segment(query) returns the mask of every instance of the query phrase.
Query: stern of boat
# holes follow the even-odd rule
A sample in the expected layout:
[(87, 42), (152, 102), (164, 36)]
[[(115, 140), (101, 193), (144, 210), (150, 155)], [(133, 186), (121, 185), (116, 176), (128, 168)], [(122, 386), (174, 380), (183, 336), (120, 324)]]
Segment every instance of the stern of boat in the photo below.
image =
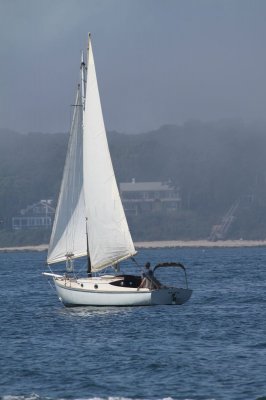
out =
[(151, 304), (158, 305), (181, 305), (188, 301), (190, 298), (192, 294), (192, 290), (190, 289), (178, 288), (159, 288), (161, 289), (154, 290), (152, 291), (151, 296)]

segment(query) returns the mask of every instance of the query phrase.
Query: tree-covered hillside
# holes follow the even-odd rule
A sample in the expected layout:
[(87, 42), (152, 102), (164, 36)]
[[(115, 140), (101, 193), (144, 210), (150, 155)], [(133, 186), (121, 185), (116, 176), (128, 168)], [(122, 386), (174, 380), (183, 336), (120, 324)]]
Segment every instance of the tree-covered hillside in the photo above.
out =
[[(209, 123), (191, 122), (181, 126), (165, 126), (155, 131), (136, 135), (129, 135), (110, 132), (108, 136), (112, 158), (118, 182), (130, 181), (133, 177), (138, 181), (165, 181), (170, 179), (179, 188), (182, 201), (182, 208), (177, 214), (170, 217), (158, 214), (145, 217), (147, 221), (130, 218), (129, 222), (135, 239), (167, 239), (208, 237), (213, 224), (217, 223), (234, 202), (246, 196), (251, 200), (238, 210), (238, 215), (229, 233), (229, 237), (258, 238), (266, 238), (266, 130), (262, 127), (237, 123)], [(57, 199), (67, 146), (68, 134), (50, 134), (32, 133), (24, 136), (16, 132), (1, 130), (0, 135), (0, 220), (2, 220), (2, 228), (9, 229), (12, 216), (28, 205), (43, 199), (52, 198)]]
[(67, 145), (67, 135), (59, 134), (54, 135), (34, 133), (26, 135), (22, 135), (11, 131), (0, 131), (0, 218), (4, 219), (9, 227), (10, 218), (20, 210), (28, 205), (43, 199), (56, 197), (58, 192)]

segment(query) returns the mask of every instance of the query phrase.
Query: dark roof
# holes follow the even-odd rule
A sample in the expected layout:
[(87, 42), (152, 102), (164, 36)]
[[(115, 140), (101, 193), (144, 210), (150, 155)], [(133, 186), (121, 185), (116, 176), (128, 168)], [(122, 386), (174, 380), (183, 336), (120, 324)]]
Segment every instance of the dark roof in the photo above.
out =
[(124, 183), (120, 183), (120, 189), (122, 192), (127, 191), (164, 191), (173, 190), (173, 186), (172, 188), (168, 183), (156, 182), (136, 182), (132, 182)]

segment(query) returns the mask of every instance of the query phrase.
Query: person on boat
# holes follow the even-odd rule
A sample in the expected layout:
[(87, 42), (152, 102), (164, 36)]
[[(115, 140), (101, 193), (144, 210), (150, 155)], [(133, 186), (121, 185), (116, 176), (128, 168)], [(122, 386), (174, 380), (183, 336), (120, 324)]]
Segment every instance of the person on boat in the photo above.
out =
[(151, 277), (153, 276), (153, 272), (151, 268), (150, 270), (151, 265), (150, 262), (147, 262), (145, 266), (145, 272), (143, 273), (143, 277)]
[(145, 270), (142, 275), (142, 280), (140, 285), (139, 288), (143, 288), (154, 289), (158, 288), (161, 286), (159, 281), (155, 278), (153, 274), (153, 270), (150, 268), (151, 266), (150, 262), (147, 262), (145, 266)]

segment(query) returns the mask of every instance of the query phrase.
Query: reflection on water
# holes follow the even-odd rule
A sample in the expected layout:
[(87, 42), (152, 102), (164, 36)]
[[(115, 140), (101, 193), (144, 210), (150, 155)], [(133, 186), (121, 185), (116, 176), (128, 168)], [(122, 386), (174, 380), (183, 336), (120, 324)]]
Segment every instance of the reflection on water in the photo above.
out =
[(102, 316), (109, 316), (116, 315), (129, 314), (133, 311), (133, 307), (107, 307), (103, 306), (99, 307), (89, 306), (90, 307), (84, 306), (82, 307), (68, 307), (60, 308), (58, 311), (60, 315), (75, 317), (90, 318)]

